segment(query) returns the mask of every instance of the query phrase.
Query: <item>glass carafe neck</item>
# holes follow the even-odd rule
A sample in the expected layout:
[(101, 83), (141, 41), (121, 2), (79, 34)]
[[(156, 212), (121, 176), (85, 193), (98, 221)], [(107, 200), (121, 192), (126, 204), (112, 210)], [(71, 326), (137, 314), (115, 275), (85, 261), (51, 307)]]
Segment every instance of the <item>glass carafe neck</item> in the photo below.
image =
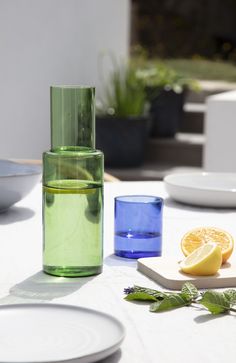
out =
[(95, 87), (71, 86), (52, 86), (50, 89), (51, 111), (51, 150), (66, 146), (68, 147), (79, 146), (91, 148), (95, 148)]

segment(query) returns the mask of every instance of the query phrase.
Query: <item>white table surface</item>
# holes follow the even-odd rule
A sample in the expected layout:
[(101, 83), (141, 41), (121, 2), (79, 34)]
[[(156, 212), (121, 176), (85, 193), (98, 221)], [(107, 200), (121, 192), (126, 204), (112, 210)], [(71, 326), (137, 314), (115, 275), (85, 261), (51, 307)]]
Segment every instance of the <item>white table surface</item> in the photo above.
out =
[[(163, 256), (174, 256), (178, 259), (182, 257), (180, 246), (180, 240), (184, 233), (193, 227), (202, 226), (216, 226), (227, 230), (236, 238), (236, 210), (222, 210), (194, 208), (178, 204), (170, 200), (167, 196), (162, 182), (122, 182), (120, 183), (106, 183), (105, 188), (105, 202), (104, 271), (101, 275), (85, 278), (68, 279), (53, 277), (42, 273), (42, 238), (41, 215), (41, 185), (37, 185), (33, 191), (24, 199), (6, 212), (0, 215), (0, 304), (36, 302), (51, 302), (74, 305), (92, 308), (112, 314), (122, 322), (126, 329), (126, 337), (120, 349), (115, 354), (102, 361), (108, 363), (163, 363), (188, 361), (192, 363), (207, 362), (235, 362), (236, 350), (236, 317), (232, 315), (213, 316), (201, 309), (187, 307), (163, 313), (149, 313), (148, 305), (131, 303), (124, 300), (123, 289), (134, 284), (159, 289), (163, 289), (136, 270), (136, 261), (121, 259), (113, 255), (113, 230), (114, 196), (128, 194), (147, 194), (165, 197), (164, 217), (163, 226)], [(235, 259), (235, 252), (231, 257)]]

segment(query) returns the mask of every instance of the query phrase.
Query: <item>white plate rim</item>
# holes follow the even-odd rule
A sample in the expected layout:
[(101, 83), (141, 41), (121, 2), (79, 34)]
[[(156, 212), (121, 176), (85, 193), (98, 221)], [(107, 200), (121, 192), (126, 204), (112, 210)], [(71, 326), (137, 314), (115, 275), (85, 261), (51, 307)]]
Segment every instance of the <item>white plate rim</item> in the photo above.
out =
[(194, 177), (194, 176), (206, 178), (209, 176), (221, 177), (225, 176), (226, 177), (234, 177), (236, 182), (236, 173), (223, 173), (205, 172), (199, 173), (195, 172), (197, 173), (188, 173), (174, 174), (170, 174), (164, 177), (164, 183), (171, 186), (192, 190), (203, 191), (217, 193), (215, 192), (228, 193), (236, 193), (236, 187), (235, 189), (217, 188), (205, 187), (197, 186), (193, 186), (175, 183), (174, 179), (181, 176), (182, 177)]
[(22, 361), (18, 360), (19, 361), (8, 361), (8, 362), (0, 360), (0, 363), (64, 363), (82, 362), (91, 363), (98, 361), (107, 357), (114, 353), (119, 347), (123, 341), (125, 337), (125, 328), (123, 324), (116, 318), (111, 315), (94, 309), (73, 305), (68, 304), (50, 303), (21, 303), (23, 304), (18, 304), (0, 305), (0, 311), (3, 310), (15, 309), (20, 308), (20, 309), (27, 308), (59, 308), (73, 310), (78, 311), (85, 311), (94, 314), (99, 315), (111, 321), (120, 328), (121, 334), (117, 342), (110, 346), (104, 349), (102, 349), (94, 353), (85, 355), (80, 357), (75, 357), (66, 359), (58, 360), (46, 360), (48, 361), (43, 360), (25, 361), (27, 360)]

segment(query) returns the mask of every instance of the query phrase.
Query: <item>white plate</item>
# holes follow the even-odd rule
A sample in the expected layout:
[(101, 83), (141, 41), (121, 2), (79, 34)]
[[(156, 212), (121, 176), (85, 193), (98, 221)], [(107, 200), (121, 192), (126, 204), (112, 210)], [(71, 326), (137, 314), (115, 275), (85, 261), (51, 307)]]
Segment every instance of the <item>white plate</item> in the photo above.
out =
[(109, 315), (96, 311), (84, 308), (66, 305), (48, 304), (22, 304), (16, 305), (0, 306), (0, 363), (30, 363), (63, 362), (90, 363), (104, 358), (116, 351), (120, 345), (124, 337), (124, 329), (121, 323), (117, 320)]
[(211, 207), (236, 207), (236, 174), (232, 173), (215, 173), (194, 173), (172, 174), (165, 177), (164, 180), (165, 186), (168, 193), (175, 201), (193, 205)]

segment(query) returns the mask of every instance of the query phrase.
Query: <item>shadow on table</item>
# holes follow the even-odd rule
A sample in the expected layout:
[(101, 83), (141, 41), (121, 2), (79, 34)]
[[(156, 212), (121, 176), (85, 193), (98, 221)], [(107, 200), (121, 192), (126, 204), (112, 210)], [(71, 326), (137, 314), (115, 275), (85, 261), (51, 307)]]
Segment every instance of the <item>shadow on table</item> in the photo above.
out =
[(74, 278), (70, 278), (56, 277), (48, 275), (40, 271), (23, 281), (18, 284), (14, 285), (9, 291), (9, 295), (1, 299), (0, 300), (0, 304), (22, 302), (22, 299), (28, 301), (28, 300), (43, 301), (48, 301), (69, 295), (78, 290), (84, 285), (91, 280), (97, 276)]
[(135, 267), (136, 269), (137, 265), (137, 261), (136, 259), (132, 259), (124, 258), (117, 256), (113, 254), (112, 254), (108, 256), (104, 259), (104, 264), (108, 265), (109, 266), (118, 266)]
[(35, 212), (29, 208), (19, 207), (15, 207), (17, 206), (13, 207), (12, 207), (7, 210), (0, 213), (0, 225), (5, 225), (18, 222), (32, 218), (35, 214)]
[(96, 362), (99, 363), (116, 363), (120, 361), (121, 357), (121, 349), (118, 349), (117, 351), (108, 357), (102, 360)]
[(209, 321), (210, 321), (224, 317), (224, 314), (213, 315), (209, 313), (209, 314), (200, 315), (194, 318), (194, 321), (199, 324), (205, 323)]
[[(121, 349), (118, 349), (116, 352), (104, 359), (97, 361), (95, 362), (98, 363), (118, 363), (120, 361), (121, 357)], [(79, 363), (81, 362), (81, 358), (77, 359), (73, 359), (73, 363)], [(67, 363), (68, 361), (68, 360), (66, 361), (60, 361), (60, 363)]]
[(214, 207), (216, 208), (210, 207), (204, 207), (196, 206), (192, 206), (179, 202), (177, 202), (172, 199), (168, 197), (164, 199), (164, 205), (170, 208), (186, 210), (187, 211), (198, 211), (202, 213), (209, 213), (211, 212), (223, 214), (221, 213), (232, 213), (232, 211), (235, 211), (235, 208), (220, 208)]

